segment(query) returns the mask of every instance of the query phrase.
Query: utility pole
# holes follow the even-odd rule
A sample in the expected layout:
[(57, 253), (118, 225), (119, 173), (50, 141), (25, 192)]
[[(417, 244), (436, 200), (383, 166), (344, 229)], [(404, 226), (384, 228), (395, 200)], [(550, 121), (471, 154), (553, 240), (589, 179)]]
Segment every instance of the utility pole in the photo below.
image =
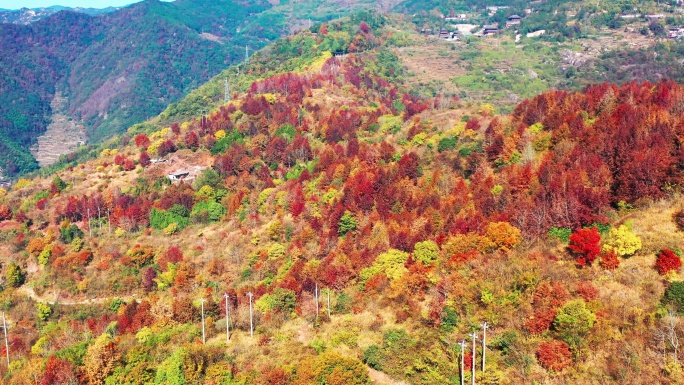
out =
[(230, 94), (228, 78), (227, 77), (224, 81), (224, 103), (227, 103), (229, 100), (230, 102)]
[(202, 332), (203, 344), (206, 344), (205, 328), (204, 309), (204, 305), (205, 299), (203, 298), (200, 299), (201, 305), (201, 312), (202, 328)]
[(316, 319), (318, 319), (319, 310), (319, 306), (318, 291), (317, 282), (315, 285), (315, 297), (316, 315)]
[(327, 302), (328, 316), (329, 320), (331, 317), (330, 300), (330, 290), (331, 289), (327, 288)]
[(465, 370), (464, 363), (464, 356), (465, 352), (466, 344), (464, 340), (462, 340), (459, 344), (461, 348), (461, 354), (460, 373), (461, 385), (465, 385), (464, 382), (464, 374)]
[(249, 302), (250, 322), (250, 336), (253, 337), (253, 322), (252, 303), (253, 292), (248, 292), (247, 294), (249, 297)]
[(489, 327), (487, 322), (485, 321), (482, 325), (483, 330), (482, 351), (482, 371), (484, 374), (485, 370), (486, 350), (486, 332)]
[(6, 321), (5, 314), (3, 311), (2, 315), (3, 319), (3, 327), (5, 340), (6, 350), (6, 357), (7, 361), (8, 371), (9, 372), (10, 361), (9, 354), (8, 335), (7, 330), (7, 326)]
[(478, 333), (473, 331), (472, 336), (472, 385), (475, 385), (476, 363), (475, 365), (476, 357), (476, 339), (478, 339)]
[(226, 328), (226, 342), (228, 343), (230, 338), (229, 319), (229, 301), (228, 303), (229, 295), (226, 293), (224, 293), (225, 302), (225, 306)]
[(201, 127), (203, 131), (203, 134), (206, 134), (207, 130), (208, 123), (207, 112), (209, 112), (205, 109), (203, 109), (203, 114), (201, 120)]
[(111, 227), (110, 212), (109, 207), (107, 211), (108, 221), (108, 233), (111, 234)]
[(89, 229), (89, 235), (92, 239), (92, 231), (90, 219), (90, 210), (88, 207), (87, 210), (88, 221)]
[(245, 47), (245, 63), (248, 63), (249, 59), (249, 49), (247, 45)]
[(101, 214), (101, 212), (99, 204), (98, 205), (97, 207), (98, 211), (98, 219), (100, 234), (101, 236), (102, 231)]

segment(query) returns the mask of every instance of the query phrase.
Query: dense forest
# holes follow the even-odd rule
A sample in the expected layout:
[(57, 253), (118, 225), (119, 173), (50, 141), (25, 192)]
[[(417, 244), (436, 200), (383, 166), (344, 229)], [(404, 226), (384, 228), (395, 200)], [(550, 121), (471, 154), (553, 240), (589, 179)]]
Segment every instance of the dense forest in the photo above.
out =
[[(169, 384), (282, 384), (459, 383), (461, 370), (468, 382), (473, 375), (468, 364), (475, 357), (478, 384), (551, 383), (681, 383), (682, 365), (678, 342), (683, 336), (684, 286), (681, 273), (684, 112), (684, 87), (672, 81), (592, 85), (581, 91), (549, 91), (519, 102), (510, 114), (497, 114), (492, 105), (465, 103), (454, 95), (417, 96), (406, 80), (409, 75), (394, 51), (403, 19), (362, 12), (342, 21), (324, 23), (278, 42), (252, 59), (234, 79), (237, 90), (226, 103), (211, 96), (223, 75), (167, 109), (156, 122), (135, 125), (95, 156), (43, 178), (21, 179), (9, 190), (0, 190), (0, 233), (3, 276), (0, 306), (8, 318), (11, 365), (0, 364), (6, 383)], [(488, 326), (486, 345), (479, 339), (473, 352), (467, 335), (482, 335), (485, 320)], [(168, 175), (187, 175), (185, 180), (171, 180)]]

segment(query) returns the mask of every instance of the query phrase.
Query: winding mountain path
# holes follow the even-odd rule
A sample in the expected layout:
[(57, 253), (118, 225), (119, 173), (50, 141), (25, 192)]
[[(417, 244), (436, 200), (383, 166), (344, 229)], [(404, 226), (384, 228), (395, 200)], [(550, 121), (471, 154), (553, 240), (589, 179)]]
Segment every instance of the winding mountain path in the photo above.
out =
[(60, 299), (58, 294), (54, 293), (51, 295), (48, 294), (38, 295), (32, 287), (23, 286), (19, 288), (19, 290), (35, 301), (52, 305), (57, 304), (68, 306), (84, 305), (91, 304), (101, 304), (109, 302), (116, 299), (120, 299), (126, 302), (134, 300), (140, 304), (140, 299), (130, 295), (128, 296), (102, 297), (79, 300), (64, 300)]

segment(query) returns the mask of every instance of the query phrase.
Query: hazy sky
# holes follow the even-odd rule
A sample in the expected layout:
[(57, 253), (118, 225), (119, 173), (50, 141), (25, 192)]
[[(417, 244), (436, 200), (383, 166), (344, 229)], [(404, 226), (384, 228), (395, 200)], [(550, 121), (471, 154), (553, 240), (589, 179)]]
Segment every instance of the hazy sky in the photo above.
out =
[(123, 6), (138, 2), (140, 0), (18, 0), (0, 0), (0, 8), (8, 9), (33, 8), (48, 7), (54, 5), (58, 5), (70, 7), (99, 8), (105, 8), (109, 6)]

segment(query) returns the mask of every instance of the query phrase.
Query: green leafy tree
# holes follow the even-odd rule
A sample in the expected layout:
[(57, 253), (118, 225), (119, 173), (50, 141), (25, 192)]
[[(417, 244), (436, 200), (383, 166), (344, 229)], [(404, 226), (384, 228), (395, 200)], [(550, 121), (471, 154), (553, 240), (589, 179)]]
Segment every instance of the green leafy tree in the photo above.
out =
[(414, 249), (413, 256), (415, 260), (420, 261), (423, 265), (428, 266), (432, 265), (436, 261), (439, 254), (439, 248), (437, 244), (433, 241), (428, 240), (428, 241), (419, 242), (415, 244)]
[(66, 182), (63, 181), (59, 176), (55, 176), (53, 179), (52, 183), (57, 191), (58, 192), (60, 192), (64, 190), (67, 186)]
[(339, 222), (339, 231), (338, 229), (339, 234), (344, 235), (350, 231), (356, 230), (357, 226), (357, 222), (356, 220), (350, 211), (345, 211)]
[(194, 184), (195, 189), (198, 190), (204, 186), (209, 186), (215, 189), (223, 188), (223, 181), (218, 172), (212, 168), (206, 168), (201, 172), (199, 176), (195, 179)]
[(38, 302), (37, 304), (36, 302), (36, 308), (38, 316), (39, 319), (44, 322), (48, 320), (48, 319), (52, 313), (52, 308), (47, 304), (42, 303)]
[(669, 285), (664, 294), (663, 299), (664, 303), (672, 305), (680, 314), (684, 314), (684, 281), (676, 281), (678, 282), (673, 282)]
[(184, 356), (188, 353), (183, 349), (177, 349), (170, 356), (159, 365), (156, 375), (154, 379), (154, 384), (173, 385), (185, 385), (186, 381), (183, 369)]
[(585, 302), (580, 299), (567, 302), (558, 312), (553, 322), (553, 327), (558, 333), (562, 340), (566, 341), (572, 348), (579, 348), (582, 344), (584, 338), (593, 327), (597, 317), (587, 308)]
[(18, 287), (24, 284), (26, 277), (26, 275), (22, 269), (15, 262), (11, 262), (7, 268), (6, 277), (6, 282), (8, 286), (13, 287)]

